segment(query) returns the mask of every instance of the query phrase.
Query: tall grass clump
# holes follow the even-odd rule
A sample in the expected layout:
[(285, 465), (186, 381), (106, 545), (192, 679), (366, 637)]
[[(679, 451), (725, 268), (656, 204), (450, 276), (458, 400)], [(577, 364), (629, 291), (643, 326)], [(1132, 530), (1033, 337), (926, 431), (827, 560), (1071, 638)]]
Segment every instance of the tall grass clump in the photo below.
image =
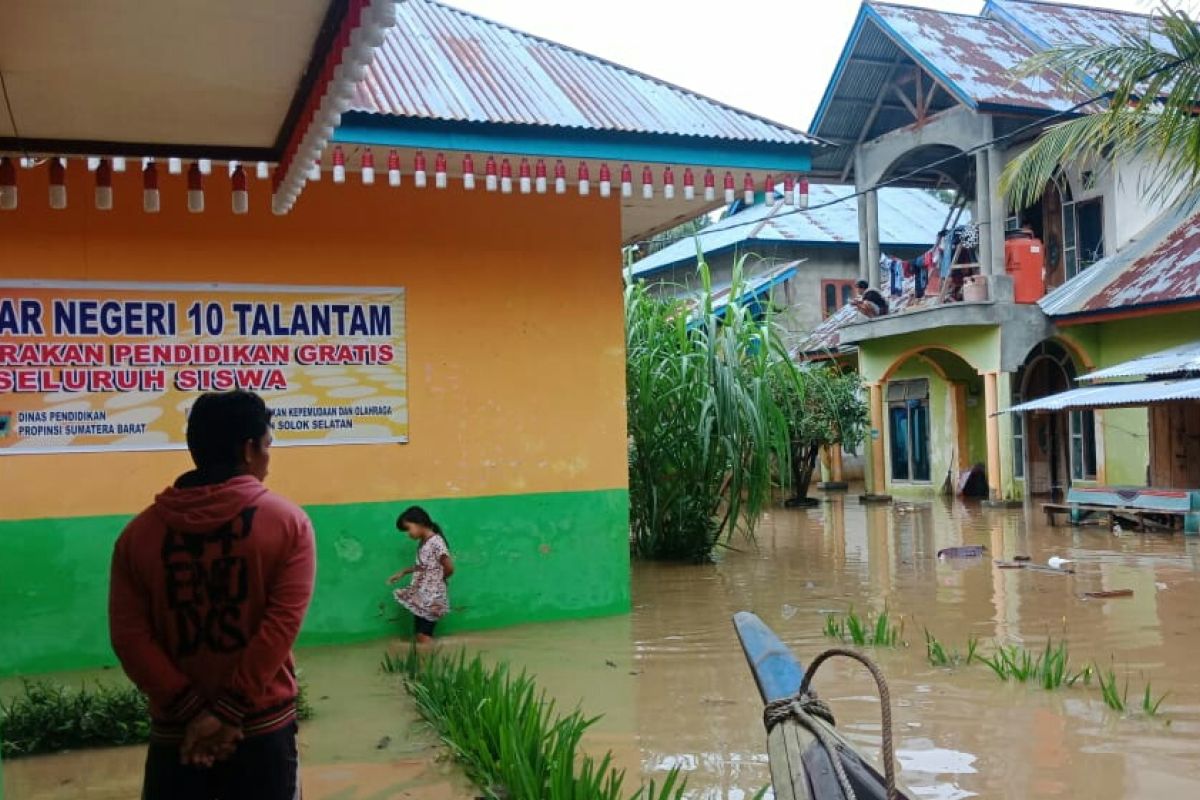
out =
[[(412, 649), (407, 656), (384, 655), (383, 670), (402, 677), (423, 718), (435, 729), (472, 780), (490, 798), (513, 800), (624, 800), (624, 772), (614, 769), (610, 752), (597, 761), (581, 752), (581, 737), (597, 718), (586, 718), (578, 709), (563, 716), (527, 674), (513, 675), (505, 663), (487, 667), (477, 655), (469, 661), (462, 651), (456, 657), (437, 653), (422, 654)], [(630, 800), (681, 800), (685, 785), (674, 769), (660, 787), (653, 783), (634, 792)]]
[[(775, 474), (790, 474), (789, 422), (773, 388), (779, 381), (778, 371), (789, 377), (797, 372), (768, 309), (761, 320), (752, 308), (736, 302), (718, 308), (708, 267), (700, 263), (701, 293), (693, 302), (657, 297), (646, 285), (630, 280), (625, 291), (627, 413), (629, 442), (631, 524), (635, 552), (645, 558), (698, 562), (709, 560), (714, 549), (740, 531), (752, 536), (754, 523), (771, 499)], [(745, 293), (741, 259), (735, 266), (729, 297), (737, 298)]]
[(1041, 651), (1036, 652), (1019, 645), (998, 646), (995, 652), (988, 656), (978, 656), (979, 660), (986, 665), (1002, 680), (1024, 683), (1033, 682), (1048, 690), (1054, 690), (1066, 685), (1073, 685), (1085, 672), (1073, 673), (1070, 668), (1067, 644), (1064, 640), (1056, 644), (1049, 638)]
[(927, 658), (932, 666), (939, 667), (956, 667), (960, 665), (971, 665), (978, 657), (979, 638), (973, 635), (968, 638), (966, 656), (962, 655), (957, 649), (950, 650), (927, 629), (925, 629), (926, 649)]
[(1097, 668), (1097, 672), (1102, 700), (1110, 709), (1123, 713), (1127, 710), (1128, 688), (1128, 678), (1126, 678), (1124, 685), (1119, 687), (1117, 677), (1114, 670), (1110, 668), (1106, 671), (1101, 671)]
[(903, 646), (903, 623), (893, 624), (889, 613), (886, 609), (873, 619), (869, 614), (861, 616), (851, 607), (844, 616), (836, 614), (828, 614), (825, 619), (824, 633), (827, 637), (858, 646), (889, 647), (893, 648)]
[[(10, 701), (0, 700), (0, 758), (11, 758), (70, 750), (143, 744), (149, 740), (150, 724), (148, 701), (138, 689), (130, 684), (86, 684), (73, 688), (45, 680), (26, 680), (19, 691)], [(309, 719), (313, 712), (302, 684), (297, 703), (299, 719)]]
[[(1123, 714), (1130, 710), (1129, 696), (1129, 681), (1127, 676), (1123, 683), (1119, 683), (1114, 669), (1110, 668), (1103, 671), (1095, 667), (1102, 700), (1108, 708)], [(1145, 685), (1141, 696), (1140, 707), (1142, 713), (1149, 717), (1159, 716), (1159, 710), (1169, 693), (1165, 693), (1157, 697), (1153, 695), (1152, 684), (1148, 681)]]
[(9, 701), (0, 701), (0, 757), (9, 758), (77, 749), (138, 744), (149, 739), (149, 714), (147, 700), (134, 686), (85, 685), (75, 689), (45, 681), (25, 681), (19, 694)]

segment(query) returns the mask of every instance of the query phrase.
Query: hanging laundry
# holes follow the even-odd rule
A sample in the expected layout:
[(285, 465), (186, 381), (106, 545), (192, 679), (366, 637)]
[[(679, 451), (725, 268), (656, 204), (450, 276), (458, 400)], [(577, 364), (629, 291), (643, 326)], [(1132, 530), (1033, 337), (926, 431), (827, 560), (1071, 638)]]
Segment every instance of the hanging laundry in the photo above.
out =
[(952, 236), (947, 233), (940, 241), (939, 277), (945, 279), (950, 276), (954, 250), (952, 242)]
[(927, 268), (923, 265), (913, 264), (914, 290), (915, 296), (919, 299), (924, 297), (928, 283), (929, 272)]
[(880, 257), (880, 271), (881, 277), (887, 275), (890, 296), (899, 297), (903, 292), (903, 265), (901, 261), (886, 255)]

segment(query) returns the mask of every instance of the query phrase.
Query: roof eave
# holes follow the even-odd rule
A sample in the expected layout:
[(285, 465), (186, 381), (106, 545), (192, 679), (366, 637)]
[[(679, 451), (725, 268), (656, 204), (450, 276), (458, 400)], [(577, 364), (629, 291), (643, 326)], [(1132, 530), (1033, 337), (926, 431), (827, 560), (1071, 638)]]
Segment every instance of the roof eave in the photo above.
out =
[(811, 144), (724, 139), (675, 134), (585, 130), (565, 127), (470, 122), (398, 117), (351, 110), (342, 116), (342, 124), (335, 132), (333, 141), (338, 143), (485, 153), (489, 152), (561, 158), (600, 159), (618, 162), (685, 164), (716, 168), (773, 170), (783, 173), (804, 173), (811, 168)]
[(1115, 321), (1122, 319), (1135, 319), (1154, 315), (1164, 309), (1173, 312), (1200, 310), (1200, 297), (1189, 297), (1177, 299), (1157, 301), (1130, 306), (1124, 306), (1115, 308), (1093, 309), (1064, 313), (1050, 316), (1058, 327), (1066, 327)]

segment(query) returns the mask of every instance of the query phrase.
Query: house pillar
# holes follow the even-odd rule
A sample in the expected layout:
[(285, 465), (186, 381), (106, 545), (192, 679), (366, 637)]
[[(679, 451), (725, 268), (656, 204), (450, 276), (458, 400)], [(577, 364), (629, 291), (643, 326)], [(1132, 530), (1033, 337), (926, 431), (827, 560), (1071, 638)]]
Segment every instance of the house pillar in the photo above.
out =
[(981, 273), (987, 275), (992, 274), (992, 243), (990, 235), (991, 223), (991, 195), (992, 187), (989, 175), (989, 160), (987, 150), (975, 152), (975, 206), (973, 210), (973, 221), (978, 225), (980, 232), (980, 241), (978, 253)]
[(867, 215), (867, 279), (873, 285), (882, 286), (883, 278), (879, 271), (879, 263), (881, 255), (879, 227), (878, 204), (878, 195), (877, 190), (872, 190), (864, 197)]
[(844, 481), (843, 474), (843, 462), (842, 447), (839, 443), (830, 446), (829, 450), (830, 454), (830, 482), (836, 483), (840, 483)]
[(870, 462), (871, 466), (867, 491), (869, 495), (885, 495), (887, 490), (885, 477), (883, 428), (884, 424), (883, 395), (883, 385), (879, 383), (871, 383), (869, 387), (870, 441)]
[(866, 196), (857, 197), (858, 227), (859, 261), (859, 279), (870, 281), (870, 274), (868, 251), (869, 230), (867, 212), (867, 201)]
[(985, 372), (984, 377), (986, 450), (987, 454), (987, 478), (989, 489), (989, 499), (995, 501), (1000, 500), (1002, 495), (1000, 439), (998, 413), (998, 388), (996, 372)]
[(999, 148), (994, 145), (987, 148), (988, 172), (990, 186), (989, 197), (989, 227), (986, 232), (990, 243), (990, 259), (986, 268), (986, 274), (1002, 275), (1005, 271), (1004, 260), (1004, 234), (1007, 215), (1007, 203), (1000, 191), (1000, 181), (1003, 165)]

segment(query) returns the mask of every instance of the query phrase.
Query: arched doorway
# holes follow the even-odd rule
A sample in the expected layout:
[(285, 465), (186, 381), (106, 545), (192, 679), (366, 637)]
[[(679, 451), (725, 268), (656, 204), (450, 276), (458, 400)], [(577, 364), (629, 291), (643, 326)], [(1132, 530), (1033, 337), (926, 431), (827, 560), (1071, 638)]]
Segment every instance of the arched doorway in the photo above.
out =
[[(978, 370), (959, 353), (945, 346), (925, 345), (901, 354), (881, 377), (876, 426), (882, 434), (875, 466), (890, 492), (905, 487), (910, 491), (955, 494), (962, 492), (962, 482), (975, 466), (987, 462), (986, 421), (984, 398), (984, 379)], [(979, 477), (982, 495), (987, 491), (986, 476), (981, 467)]]
[[(1084, 410), (1015, 414), (1013, 421), (1014, 445), (1014, 476), (1025, 480), (1027, 494), (1063, 497), (1072, 481), (1095, 479), (1096, 473), (1095, 417), (1091, 409)], [(1045, 397), (1070, 390), (1076, 386), (1077, 366), (1070, 352), (1059, 341), (1047, 340), (1030, 351), (1013, 382), (1013, 404)]]

